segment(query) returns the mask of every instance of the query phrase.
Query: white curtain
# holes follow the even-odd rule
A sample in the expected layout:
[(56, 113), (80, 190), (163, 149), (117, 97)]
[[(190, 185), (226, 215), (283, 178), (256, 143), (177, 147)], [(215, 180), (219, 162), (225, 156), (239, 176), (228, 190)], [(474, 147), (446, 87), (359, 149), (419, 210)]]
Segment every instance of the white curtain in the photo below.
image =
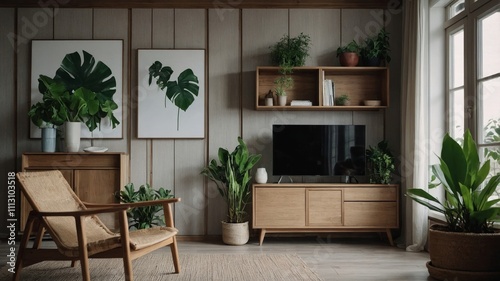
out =
[[(402, 170), (403, 176), (402, 183), (404, 192), (408, 188), (420, 188), (427, 189), (428, 181), (428, 105), (428, 52), (428, 0), (409, 0), (404, 2), (403, 56), (402, 93), (402, 121), (403, 127), (402, 134)], [(407, 251), (423, 251), (427, 238), (428, 222), (428, 212), (426, 208), (406, 197), (405, 233)]]

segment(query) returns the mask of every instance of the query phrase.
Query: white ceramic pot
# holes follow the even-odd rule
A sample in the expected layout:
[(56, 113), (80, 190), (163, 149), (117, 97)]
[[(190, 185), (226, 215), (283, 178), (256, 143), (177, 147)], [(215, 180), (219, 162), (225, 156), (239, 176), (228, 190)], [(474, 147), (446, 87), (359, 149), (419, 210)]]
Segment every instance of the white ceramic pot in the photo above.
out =
[(278, 100), (279, 106), (286, 106), (287, 98), (287, 96), (278, 96)]
[(265, 168), (257, 168), (257, 170), (255, 174), (255, 181), (258, 183), (267, 183), (268, 177), (267, 173)]
[(66, 148), (67, 152), (78, 152), (80, 148), (81, 125), (81, 122), (66, 122), (65, 125), (65, 140)]
[(273, 98), (266, 98), (265, 102), (266, 106), (273, 106)]

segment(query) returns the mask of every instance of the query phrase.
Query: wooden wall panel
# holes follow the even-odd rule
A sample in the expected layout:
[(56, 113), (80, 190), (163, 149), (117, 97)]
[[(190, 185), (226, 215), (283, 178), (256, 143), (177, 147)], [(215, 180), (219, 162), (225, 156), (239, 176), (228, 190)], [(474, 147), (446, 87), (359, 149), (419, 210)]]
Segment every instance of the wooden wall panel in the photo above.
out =
[[(204, 180), (200, 173), (201, 170), (205, 164), (205, 152), (206, 150), (205, 139), (183, 140), (178, 138), (175, 142), (175, 195), (182, 198), (182, 203), (177, 206), (175, 214), (176, 226), (182, 235), (203, 235), (205, 232), (205, 213), (204, 190), (203, 186)], [(174, 40), (176, 49), (189, 48), (206, 49), (206, 11), (199, 9), (175, 9), (175, 36)], [(206, 89), (208, 85), (208, 81), (206, 81)]]
[(311, 37), (311, 42), (310, 55), (306, 60), (306, 66), (323, 66), (338, 65), (338, 61), (335, 52), (340, 43), (340, 10), (336, 9), (292, 9), (290, 12), (290, 26), (291, 36), (296, 36), (303, 32)]
[[(103, 39), (116, 39), (123, 40), (122, 85), (122, 99), (117, 101), (118, 93), (115, 93), (114, 98), (119, 105), (119, 109), (113, 113), (116, 115), (122, 115), (122, 121), (120, 125), (122, 126), (122, 139), (95, 139), (91, 140), (92, 146), (104, 147), (108, 147), (109, 151), (118, 152), (128, 152), (128, 131), (129, 113), (128, 109), (129, 95), (129, 78), (130, 74), (129, 69), (129, 50), (128, 46), (129, 42), (129, 28), (128, 30), (129, 14), (127, 9), (94, 9), (93, 24), (93, 39)], [(111, 22), (115, 23), (112, 25), (108, 24)]]
[[(17, 153), (18, 159), (20, 159), (22, 152), (41, 151), (41, 139), (30, 139), (29, 132), (30, 121), (27, 115), (31, 102), (31, 87), (37, 88), (39, 85), (31, 85), (31, 39), (53, 39), (53, 19), (45, 10), (34, 8), (20, 9), (18, 11), (17, 23), (19, 35), (26, 39), (28, 43), (19, 44), (17, 51), (17, 116), (18, 120), (17, 135)], [(19, 160), (18, 169), (20, 169), (21, 164)], [(46, 15), (47, 21), (39, 19), (45, 19), (44, 15)], [(56, 70), (54, 68), (54, 75)]]
[(152, 13), (152, 9), (133, 9), (131, 16), (131, 48), (130, 52), (131, 66), (130, 70), (131, 74), (130, 78), (131, 82), (130, 101), (130, 133), (129, 137), (130, 149), (130, 175), (131, 181), (138, 186), (142, 184), (150, 182), (149, 170), (150, 168), (150, 140), (142, 139), (137, 139), (137, 109), (138, 91), (141, 86), (138, 86), (137, 69), (137, 49), (142, 48), (151, 48)]
[[(152, 142), (152, 176), (151, 183), (156, 188), (163, 187), (171, 190), (175, 193), (174, 187), (175, 171), (175, 140), (155, 139)], [(153, 9), (152, 30), (152, 48), (171, 49), (174, 47), (174, 9)]]
[[(209, 52), (208, 61), (210, 62), (208, 72), (209, 87), (208, 111), (208, 120), (215, 120), (208, 125), (208, 162), (212, 159), (218, 159), (218, 148), (222, 147), (232, 151), (237, 144), (237, 137), (240, 136), (241, 128), (240, 108), (241, 98), (240, 94), (241, 90), (240, 67), (241, 69), (240, 14), (238, 10), (217, 10), (211, 9), (209, 13), (209, 31), (208, 46)], [(219, 222), (227, 218), (226, 204), (218, 192), (214, 183), (208, 181), (207, 196), (208, 235), (221, 234), (221, 226)]]
[[(2, 67), (0, 67), (0, 85), (2, 85), (2, 91), (0, 95), (0, 118), (2, 120), (2, 134), (0, 134), (0, 172), (4, 179), (4, 183), (8, 180), (13, 180), (8, 173), (17, 171), (16, 164), (16, 121), (15, 123), (16, 109), (15, 76), (15, 60), (16, 42), (3, 39), (5, 40), (0, 40), (0, 60), (2, 63)], [(0, 17), (1, 21), (0, 30), (0, 38), (15, 38), (16, 30), (15, 8), (0, 8)], [(4, 209), (0, 214), (1, 233), (6, 232), (7, 216), (7, 203), (8, 193), (7, 184), (3, 184), (4, 188), (0, 189), (0, 202), (4, 202), (2, 205)], [(17, 192), (20, 192), (18, 188)]]

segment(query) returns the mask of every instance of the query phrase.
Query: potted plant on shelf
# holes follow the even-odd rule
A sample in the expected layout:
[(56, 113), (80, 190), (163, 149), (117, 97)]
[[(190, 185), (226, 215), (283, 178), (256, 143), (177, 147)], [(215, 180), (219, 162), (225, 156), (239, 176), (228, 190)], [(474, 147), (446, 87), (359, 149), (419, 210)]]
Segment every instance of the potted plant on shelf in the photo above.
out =
[(335, 98), (335, 105), (343, 106), (347, 106), (351, 103), (349, 102), (350, 98), (346, 95), (344, 94), (340, 96)]
[(376, 147), (369, 146), (369, 147), (366, 151), (366, 159), (367, 159), (369, 175), (370, 179), (370, 183), (381, 184), (389, 184), (392, 179), (392, 175), (395, 169), (395, 161), (393, 156), (388, 146), (388, 142), (385, 140), (383, 140), (378, 143)]
[(481, 165), (476, 145), (469, 131), (466, 131), (462, 146), (447, 134), (443, 139), (441, 153), (439, 159), (440, 163), (432, 166), (433, 179), (437, 180), (437, 183), (431, 182), (428, 188), (435, 188), (441, 185), (445, 192), (445, 196), (441, 201), (424, 190), (417, 188), (409, 189), (407, 194), (410, 198), (434, 211), (443, 214), (446, 220), (446, 225), (434, 225), (430, 227), (428, 243), (431, 261), (426, 264), (431, 276), (439, 280), (500, 280), (500, 233), (493, 228), (493, 221), (500, 221), (500, 207), (498, 206), (500, 199), (495, 199), (492, 195), (500, 183), (500, 174), (490, 175), (490, 159)]
[(337, 56), (341, 65), (342, 66), (357, 66), (359, 61), (359, 54), (360, 48), (358, 44), (355, 40), (353, 40), (345, 46), (341, 46), (337, 48)]
[(102, 62), (98, 61), (90, 54), (83, 50), (83, 61), (78, 52), (67, 54), (62, 61), (61, 66), (56, 72), (54, 79), (44, 75), (40, 75), (38, 88), (41, 94), (53, 96), (60, 105), (58, 115), (62, 117), (65, 121), (65, 128), (66, 132), (65, 137), (68, 152), (75, 152), (79, 150), (80, 136), (80, 122), (84, 122), (91, 132), (99, 127), (104, 118), (109, 118), (113, 129), (120, 123), (112, 112), (119, 107), (113, 100), (113, 96), (116, 91), (116, 81), (109, 67)]
[(364, 65), (369, 66), (379, 66), (382, 60), (388, 63), (391, 61), (390, 52), (389, 34), (383, 27), (376, 36), (366, 38), (364, 45), (361, 49), (361, 54)]
[(284, 35), (275, 45), (271, 46), (271, 59), (273, 64), (278, 65), (281, 76), (277, 78), (274, 82), (276, 86), (275, 91), (278, 98), (278, 104), (282, 106), (286, 105), (286, 90), (293, 88), (293, 79), (291, 75), (294, 66), (295, 67), (303, 66), (307, 57), (309, 56), (310, 42), (310, 36), (302, 33), (295, 37), (291, 37), (288, 35)]
[(248, 243), (249, 235), (248, 222), (246, 218), (245, 206), (250, 202), (251, 197), (250, 190), (251, 170), (261, 158), (261, 154), (250, 154), (246, 145), (242, 138), (238, 137), (238, 144), (234, 150), (230, 153), (225, 148), (219, 148), (218, 153), (218, 160), (212, 159), (207, 167), (202, 170), (202, 174), (215, 183), (220, 194), (227, 204), (228, 215), (226, 221), (222, 221), (222, 234), (223, 242), (230, 245), (242, 245)]
[[(115, 197), (123, 203), (134, 203), (139, 202), (173, 198), (174, 197), (171, 193), (171, 190), (167, 190), (161, 187), (157, 190), (150, 186), (149, 184), (141, 185), (137, 191), (136, 191), (133, 183), (130, 183), (125, 186), (124, 190), (115, 193)], [(162, 205), (153, 205), (151, 206), (132, 208), (127, 211), (127, 215), (130, 221), (129, 228), (143, 229), (150, 228), (154, 226), (158, 226), (165, 225), (165, 219), (163, 215), (157, 215), (162, 209)]]

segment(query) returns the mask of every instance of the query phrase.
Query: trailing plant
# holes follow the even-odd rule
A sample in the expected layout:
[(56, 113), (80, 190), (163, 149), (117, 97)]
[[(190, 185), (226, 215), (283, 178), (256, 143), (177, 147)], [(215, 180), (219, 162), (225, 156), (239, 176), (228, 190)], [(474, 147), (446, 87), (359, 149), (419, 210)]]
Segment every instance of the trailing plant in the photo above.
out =
[(337, 49), (337, 57), (338, 57), (343, 53), (355, 53), (359, 55), (360, 47), (356, 41), (354, 40), (351, 41), (351, 42), (344, 46), (339, 46)]
[(250, 195), (250, 182), (251, 178), (250, 174), (252, 169), (261, 158), (261, 154), (250, 154), (246, 145), (242, 138), (238, 137), (238, 144), (234, 150), (230, 153), (225, 148), (219, 148), (218, 153), (218, 160), (212, 159), (207, 167), (204, 168), (201, 173), (215, 183), (219, 192), (227, 204), (228, 212), (227, 222), (232, 223), (240, 223), (245, 221), (246, 213), (245, 208), (251, 199)]
[(367, 59), (371, 59), (376, 58), (376, 59), (385, 60), (388, 64), (391, 60), (390, 54), (390, 50), (389, 33), (383, 27), (375, 36), (369, 37), (365, 39), (363, 48), (361, 46), (361, 54), (363, 58)]
[(171, 76), (174, 71), (170, 66), (165, 66), (163, 67), (161, 62), (155, 61), (149, 68), (149, 85), (151, 85), (153, 78), (156, 78), (156, 83), (162, 91), (166, 89), (165, 100), (165, 108), (167, 105), (167, 98), (178, 108), (177, 117), (177, 130), (179, 130), (179, 122), (180, 110), (186, 111), (194, 101), (196, 96), (198, 96), (199, 88), (199, 82), (198, 78), (190, 68), (186, 69), (179, 74), (177, 81), (170, 81)]
[(310, 43), (311, 41), (310, 36), (302, 33), (295, 37), (291, 37), (288, 35), (284, 35), (274, 46), (270, 46), (271, 52), (271, 57), (272, 63), (276, 65), (288, 67), (292, 67), (303, 66), (307, 57), (309, 56)]
[(437, 182), (430, 182), (429, 188), (440, 186), (444, 189), (445, 195), (442, 202), (427, 192), (419, 188), (413, 188), (408, 190), (407, 194), (410, 198), (434, 211), (441, 213), (445, 216), (448, 230), (456, 232), (464, 232), (483, 233), (493, 232), (492, 223), (499, 220), (500, 207), (494, 205), (499, 203), (500, 199), (491, 199), (493, 193), (500, 183), (500, 174), (495, 175), (485, 182), (489, 175), (490, 169), (490, 159), (481, 165), (476, 145), (468, 129), (464, 135), (464, 141), (462, 146), (447, 134), (443, 140), (441, 153), (439, 157), (439, 164), (432, 165), (432, 173)]
[(281, 76), (277, 78), (274, 82), (275, 86), (275, 91), (277, 96), (286, 96), (286, 90), (290, 89), (294, 86), (294, 81), (291, 75), (292, 71), (292, 67), (288, 66), (281, 66), (280, 69)]
[(119, 107), (113, 100), (113, 96), (116, 91), (116, 81), (111, 70), (107, 65), (100, 61), (96, 61), (92, 55), (83, 50), (83, 61), (78, 52), (71, 53), (66, 55), (63, 60), (53, 79), (43, 75), (40, 75), (38, 90), (45, 96), (47, 94), (58, 95), (59, 101), (65, 103), (59, 109), (65, 108), (67, 111), (57, 115), (65, 115), (67, 121), (79, 121), (84, 122), (91, 132), (99, 126), (103, 118), (109, 117), (113, 129), (120, 123), (116, 118), (112, 112)]
[[(172, 198), (171, 190), (167, 190), (161, 187), (157, 190), (152, 188), (149, 184), (141, 185), (137, 191), (135, 189), (133, 183), (130, 183), (125, 186), (124, 190), (115, 193), (115, 197), (123, 203), (132, 203)], [(151, 206), (132, 208), (126, 212), (130, 222), (129, 228), (135, 227), (137, 229), (141, 229), (150, 228), (154, 226), (165, 225), (164, 214), (158, 215), (162, 208), (160, 205)]]
[(368, 169), (370, 177), (370, 183), (386, 184), (390, 183), (392, 179), (392, 175), (395, 169), (395, 161), (393, 156), (388, 146), (388, 142), (385, 140), (383, 140), (378, 143), (376, 147), (369, 146), (369, 147), (366, 151), (366, 155), (368, 163)]

